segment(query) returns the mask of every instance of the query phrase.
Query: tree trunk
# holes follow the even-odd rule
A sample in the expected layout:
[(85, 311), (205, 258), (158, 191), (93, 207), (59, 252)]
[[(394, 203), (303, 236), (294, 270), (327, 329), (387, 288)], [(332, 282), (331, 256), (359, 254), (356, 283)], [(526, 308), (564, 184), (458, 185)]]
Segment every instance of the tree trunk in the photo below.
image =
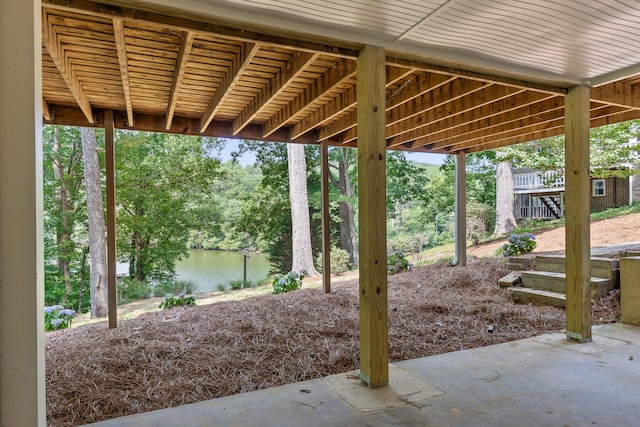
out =
[(84, 247), (82, 252), (80, 274), (80, 279), (78, 295), (78, 305), (77, 312), (82, 312), (83, 299), (84, 293), (84, 285), (86, 278), (86, 267), (87, 259), (89, 255), (89, 248)]
[(340, 194), (346, 199), (339, 202), (340, 232), (341, 247), (349, 253), (349, 260), (353, 267), (357, 269), (359, 256), (356, 237), (355, 220), (355, 216), (353, 207), (350, 201), (353, 196), (348, 171), (349, 166), (348, 161), (348, 153), (346, 148), (341, 150), (341, 155), (338, 167), (339, 172), (338, 187)]
[(70, 269), (69, 265), (70, 253), (72, 246), (71, 236), (73, 231), (70, 222), (71, 208), (70, 210), (71, 203), (62, 159), (59, 127), (54, 127), (53, 142), (53, 165), (54, 177), (59, 184), (56, 188), (56, 200), (60, 217), (60, 221), (56, 228), (57, 258), (58, 270), (62, 277), (63, 282), (65, 286), (65, 292), (62, 299), (62, 303), (66, 306), (68, 303), (68, 297), (73, 290), (72, 287)]
[(307, 188), (306, 177), (306, 163), (304, 149), (304, 145), (300, 144), (287, 144), (290, 194), (292, 229), (292, 271), (297, 272), (304, 272), (308, 276), (318, 276), (319, 274), (314, 267), (312, 250)]
[(513, 187), (513, 176), (511, 162), (498, 162), (496, 172), (496, 222), (494, 232), (494, 236), (499, 236), (509, 233), (515, 229), (517, 225), (513, 209), (514, 192)]
[(81, 128), (84, 165), (84, 175), (86, 187), (90, 256), (90, 273), (91, 317), (106, 317), (108, 313), (107, 259), (106, 252), (106, 230), (104, 216), (104, 210), (102, 198), (102, 191), (95, 128)]

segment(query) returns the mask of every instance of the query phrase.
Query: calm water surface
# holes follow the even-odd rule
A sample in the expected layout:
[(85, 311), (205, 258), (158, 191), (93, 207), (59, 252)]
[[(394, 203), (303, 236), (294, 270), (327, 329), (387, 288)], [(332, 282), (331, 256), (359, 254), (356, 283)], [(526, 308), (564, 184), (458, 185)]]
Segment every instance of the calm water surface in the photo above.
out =
[(206, 292), (218, 290), (218, 285), (223, 284), (228, 288), (231, 281), (243, 280), (243, 268), (244, 254), (248, 255), (247, 262), (247, 280), (254, 283), (267, 278), (270, 268), (268, 254), (264, 253), (202, 250), (189, 250), (190, 257), (176, 263), (176, 272), (179, 280), (190, 280), (196, 284), (196, 292)]

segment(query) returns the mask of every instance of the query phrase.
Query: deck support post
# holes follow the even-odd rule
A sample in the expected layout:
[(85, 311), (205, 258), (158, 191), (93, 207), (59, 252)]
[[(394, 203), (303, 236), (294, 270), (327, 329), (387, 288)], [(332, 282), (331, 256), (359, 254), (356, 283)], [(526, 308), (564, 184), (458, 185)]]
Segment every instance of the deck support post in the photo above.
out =
[(330, 253), (331, 249), (330, 240), (330, 216), (329, 193), (329, 174), (328, 151), (328, 139), (321, 142), (321, 197), (322, 247), (322, 263), (323, 285), (323, 290), (327, 293), (331, 293), (331, 274)]
[(41, 66), (42, 51), (41, 8), (40, 1), (0, 1), (0, 41), (0, 153), (0, 426), (44, 426), (46, 422), (45, 393), (43, 209), (42, 99)]
[(570, 88), (565, 98), (565, 154), (566, 198), (565, 202), (566, 222), (566, 333), (568, 338), (583, 342), (590, 342), (592, 337), (591, 328), (590, 257), (590, 164), (589, 157), (590, 105), (590, 92), (589, 87), (583, 85)]
[(455, 155), (455, 170), (456, 174), (455, 185), (455, 230), (454, 234), (455, 246), (455, 258), (451, 265), (465, 266), (467, 260), (466, 243), (466, 154), (462, 152)]
[(117, 327), (117, 315), (116, 262), (116, 226), (115, 203), (115, 155), (114, 132), (114, 114), (113, 110), (105, 110), (104, 118), (105, 132), (106, 184), (107, 212), (107, 258), (108, 272), (107, 276), (108, 294), (108, 323), (110, 329)]
[(359, 53), (357, 64), (358, 73), (357, 80), (358, 181), (360, 274), (359, 285), (360, 315), (360, 380), (370, 387), (388, 385), (388, 319), (386, 228), (386, 151), (385, 128), (385, 48), (367, 45)]

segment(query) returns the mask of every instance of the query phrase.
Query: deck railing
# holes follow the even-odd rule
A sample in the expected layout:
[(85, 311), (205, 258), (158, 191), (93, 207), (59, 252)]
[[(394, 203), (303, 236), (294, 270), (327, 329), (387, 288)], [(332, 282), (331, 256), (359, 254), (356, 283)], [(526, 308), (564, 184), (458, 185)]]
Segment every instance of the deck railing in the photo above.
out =
[(536, 219), (554, 219), (556, 218), (552, 211), (548, 207), (544, 206), (522, 206), (516, 209), (516, 218), (519, 219), (523, 218)]
[(565, 184), (564, 175), (558, 172), (552, 171), (548, 171), (546, 172), (539, 172), (517, 173), (513, 175), (514, 183), (514, 190), (528, 190), (548, 188), (564, 188)]

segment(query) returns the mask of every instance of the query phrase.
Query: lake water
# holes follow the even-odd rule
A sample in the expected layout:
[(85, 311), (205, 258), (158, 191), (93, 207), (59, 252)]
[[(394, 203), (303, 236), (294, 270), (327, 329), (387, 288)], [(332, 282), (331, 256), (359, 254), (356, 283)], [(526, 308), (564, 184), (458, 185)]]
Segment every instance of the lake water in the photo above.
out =
[(218, 285), (222, 284), (228, 288), (232, 281), (243, 281), (243, 267), (244, 255), (247, 255), (247, 280), (254, 283), (268, 277), (270, 267), (268, 254), (264, 253), (205, 250), (189, 250), (190, 257), (176, 263), (176, 270), (179, 280), (190, 280), (196, 284), (196, 292), (206, 292), (218, 290)]

